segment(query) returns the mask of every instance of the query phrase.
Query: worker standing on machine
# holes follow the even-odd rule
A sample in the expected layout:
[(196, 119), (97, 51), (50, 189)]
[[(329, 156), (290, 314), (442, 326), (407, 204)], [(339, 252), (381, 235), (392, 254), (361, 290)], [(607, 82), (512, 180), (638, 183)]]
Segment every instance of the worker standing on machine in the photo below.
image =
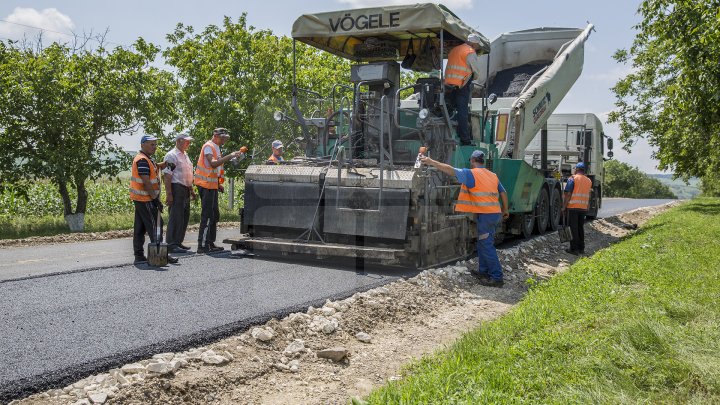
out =
[(215, 245), (217, 226), (220, 217), (218, 201), (219, 192), (224, 192), (224, 170), (223, 165), (232, 159), (243, 155), (241, 151), (233, 152), (223, 157), (221, 151), (221, 146), (225, 144), (231, 135), (225, 128), (215, 128), (213, 132), (213, 138), (205, 143), (202, 148), (199, 156), (194, 176), (194, 183), (198, 188), (201, 204), (201, 218), (198, 239), (197, 253), (207, 253), (221, 251), (225, 249)]
[(503, 273), (494, 244), (494, 236), (499, 222), (509, 217), (507, 194), (495, 173), (485, 169), (485, 157), (482, 151), (476, 150), (471, 153), (470, 161), (471, 169), (459, 169), (424, 156), (419, 157), (422, 163), (436, 168), (447, 175), (455, 176), (461, 184), (461, 188), (455, 210), (459, 212), (477, 213), (477, 223), (478, 239), (477, 243), (478, 271), (476, 275), (482, 285), (501, 288), (504, 284)]
[(585, 217), (589, 208), (590, 196), (592, 185), (592, 181), (585, 174), (585, 163), (579, 162), (575, 167), (575, 174), (569, 178), (564, 190), (562, 212), (568, 211), (568, 220), (572, 235), (570, 243), (570, 248), (565, 252), (575, 255), (585, 254), (584, 227)]
[(278, 164), (285, 161), (282, 156), (284, 152), (284, 146), (280, 140), (274, 140), (271, 145), (272, 149), (272, 153), (267, 160), (267, 164)]
[(453, 89), (448, 97), (454, 103), (457, 113), (457, 133), (460, 139), (460, 145), (470, 145), (472, 140), (469, 125), (469, 106), (472, 90), (472, 83), (473, 73), (479, 78), (481, 74), (479, 59), (476, 52), (482, 47), (482, 39), (480, 35), (471, 32), (464, 44), (459, 45), (453, 48), (448, 55), (448, 60), (445, 72), (445, 84)]

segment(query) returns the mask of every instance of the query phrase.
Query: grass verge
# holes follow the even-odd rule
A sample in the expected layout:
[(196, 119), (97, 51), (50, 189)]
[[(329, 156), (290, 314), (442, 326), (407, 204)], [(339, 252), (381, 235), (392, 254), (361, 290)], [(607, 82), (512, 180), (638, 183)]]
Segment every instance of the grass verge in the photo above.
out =
[(668, 211), (650, 221), (634, 235), (575, 264), (570, 270), (531, 290), (519, 305), (500, 319), (486, 323), (461, 338), (452, 347), (409, 365), (403, 380), (389, 384), (373, 392), (367, 400), (371, 403), (633, 403), (720, 403), (720, 199), (701, 198)]

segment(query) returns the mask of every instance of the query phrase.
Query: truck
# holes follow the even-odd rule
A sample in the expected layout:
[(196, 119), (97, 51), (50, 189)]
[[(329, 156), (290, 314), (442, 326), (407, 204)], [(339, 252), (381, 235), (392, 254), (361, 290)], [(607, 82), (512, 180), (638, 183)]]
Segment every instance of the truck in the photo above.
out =
[[(546, 167), (562, 182), (566, 181), (572, 173), (572, 168), (579, 162), (584, 162), (586, 167), (585, 174), (592, 182), (590, 205), (587, 217), (593, 219), (597, 217), (598, 210), (602, 207), (602, 188), (604, 180), (604, 166), (605, 156), (612, 158), (613, 139), (609, 137), (604, 133), (601, 120), (593, 113), (564, 113), (562, 114), (552, 114), (547, 121)], [(529, 143), (525, 151), (525, 161), (536, 169), (542, 169), (542, 146), (539, 135)], [(605, 148), (607, 143), (607, 152)]]
[[(554, 174), (547, 161), (547, 126), (550, 115), (580, 75), (583, 63), (583, 48), (592, 28), (541, 28), (503, 34), (491, 42), (441, 4), (417, 4), (336, 11), (304, 15), (295, 20), (292, 32), (294, 47), (298, 41), (352, 61), (349, 83), (339, 83), (325, 99), (333, 111), (324, 118), (302, 110), (301, 95), (313, 93), (294, 84), (289, 113), (277, 111), (275, 120), (294, 122), (303, 134), (294, 141), (303, 145), (304, 154), (280, 165), (252, 164), (246, 170), (240, 236), (226, 240), (234, 248), (319, 258), (348, 257), (363, 265), (369, 262), (392, 266), (426, 268), (465, 258), (473, 253), (477, 236), (474, 215), (455, 212), (454, 206), (460, 187), (456, 180), (430, 168), (415, 164), (420, 151), (456, 167), (468, 167), (469, 157), (476, 148), (485, 153), (488, 168), (497, 174), (508, 193), (510, 218), (499, 226), (502, 234), (528, 236), (534, 231), (541, 233), (559, 226), (561, 179)], [(471, 32), (483, 38), (480, 59), (485, 74), (476, 78), (471, 110), (472, 145), (460, 145), (456, 132), (455, 108), (446, 101), (443, 61), (452, 47), (462, 44)], [(540, 134), (541, 158), (538, 167), (526, 161), (527, 146)], [(421, 73), (414, 83), (401, 84), (401, 68)], [(410, 91), (412, 97), (400, 97)]]

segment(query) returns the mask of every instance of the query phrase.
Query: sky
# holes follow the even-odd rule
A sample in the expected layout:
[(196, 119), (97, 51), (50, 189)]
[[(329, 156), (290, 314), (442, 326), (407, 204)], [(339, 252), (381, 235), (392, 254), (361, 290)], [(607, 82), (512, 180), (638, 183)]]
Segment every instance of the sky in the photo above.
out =
[[(69, 41), (73, 34), (106, 33), (106, 41), (111, 44), (129, 46), (139, 37), (162, 47), (167, 45), (165, 37), (179, 23), (192, 26), (198, 31), (210, 24), (220, 25), (225, 15), (235, 20), (245, 11), (249, 25), (259, 29), (269, 29), (278, 35), (290, 35), (292, 25), (296, 18), (303, 14), (373, 6), (417, 2), (398, 0), (275, 0), (271, 1), (213, 0), (196, 1), (188, 0), (129, 0), (117, 1), (75, 0), (71, 1), (45, 0), (34, 1), (2, 0), (0, 4), (0, 39), (35, 38), (42, 31), (44, 41)], [(482, 33), (491, 40), (505, 32), (541, 27), (585, 27), (589, 21), (596, 26), (585, 46), (585, 63), (582, 74), (555, 112), (560, 113), (589, 112), (597, 114), (603, 122), (605, 134), (615, 138), (615, 158), (648, 173), (658, 173), (657, 161), (652, 159), (652, 149), (642, 140), (637, 142), (629, 155), (620, 147), (618, 126), (606, 122), (607, 114), (614, 109), (615, 98), (610, 88), (630, 71), (628, 66), (619, 64), (611, 57), (616, 50), (630, 48), (636, 32), (633, 28), (640, 20), (636, 11), (641, 0), (551, 0), (541, 1), (517, 0), (512, 2), (471, 0), (444, 0), (444, 4), (468, 24)], [(129, 149), (137, 147), (138, 140), (133, 137), (122, 137), (117, 143)]]

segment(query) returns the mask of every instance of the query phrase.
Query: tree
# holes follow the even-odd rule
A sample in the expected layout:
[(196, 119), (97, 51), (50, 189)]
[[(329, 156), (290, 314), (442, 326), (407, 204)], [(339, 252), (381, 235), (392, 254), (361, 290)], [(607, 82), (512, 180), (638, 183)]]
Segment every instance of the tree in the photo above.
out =
[(636, 27), (638, 33), (630, 49), (617, 51), (614, 57), (618, 62), (631, 65), (633, 71), (614, 85), (617, 109), (610, 114), (609, 121), (619, 123), (624, 147), (628, 152), (636, 138), (645, 137), (649, 144), (657, 148), (654, 156), (660, 160), (659, 169), (670, 169), (677, 175), (686, 179), (691, 176), (702, 177), (720, 171), (720, 62), (720, 23), (718, 0), (644, 0), (638, 11), (643, 20)]
[[(131, 134), (141, 128), (150, 133), (162, 133), (162, 127), (175, 118), (174, 101), (176, 84), (171, 74), (149, 66), (160, 50), (140, 38), (134, 45), (132, 50), (119, 48), (108, 50), (101, 46), (93, 50), (88, 48), (87, 43), (74, 47), (56, 43), (44, 48), (39, 40), (36, 47), (21, 46), (11, 41), (0, 43), (0, 166), (3, 179), (10, 182), (49, 179), (56, 185), (62, 198), (65, 216), (85, 213), (87, 205), (86, 181), (106, 176), (115, 176), (130, 165), (130, 157), (107, 137), (114, 134)], [(77, 198), (73, 209), (69, 188), (75, 187)]]
[(671, 191), (669, 187), (663, 184), (657, 179), (651, 178), (636, 168), (625, 163), (614, 160), (610, 160), (604, 164), (605, 175), (604, 177), (603, 192), (604, 196), (609, 197), (642, 198), (653, 198), (676, 199), (675, 194)]
[[(258, 30), (246, 24), (246, 15), (244, 14), (235, 22), (226, 16), (221, 27), (213, 25), (206, 27), (200, 34), (195, 34), (193, 27), (179, 24), (174, 32), (167, 37), (171, 46), (164, 51), (167, 63), (177, 69), (177, 74), (182, 84), (180, 101), (182, 116), (186, 118), (185, 125), (196, 139), (209, 139), (214, 127), (227, 127), (233, 135), (225, 148), (233, 151), (242, 145), (264, 149), (269, 155), (269, 145), (272, 139), (279, 138), (281, 125), (272, 120), (272, 113), (279, 109), (287, 111), (292, 89), (293, 75), (292, 38), (274, 36), (270, 30)], [(311, 90), (323, 97), (331, 92), (333, 84), (350, 75), (348, 62), (297, 42), (297, 58), (298, 64), (297, 79), (298, 87)], [(324, 116), (327, 107), (321, 107), (312, 93), (299, 92), (304, 105), (318, 104), (312, 108)], [(194, 142), (190, 149), (191, 156), (196, 156), (203, 142)]]

